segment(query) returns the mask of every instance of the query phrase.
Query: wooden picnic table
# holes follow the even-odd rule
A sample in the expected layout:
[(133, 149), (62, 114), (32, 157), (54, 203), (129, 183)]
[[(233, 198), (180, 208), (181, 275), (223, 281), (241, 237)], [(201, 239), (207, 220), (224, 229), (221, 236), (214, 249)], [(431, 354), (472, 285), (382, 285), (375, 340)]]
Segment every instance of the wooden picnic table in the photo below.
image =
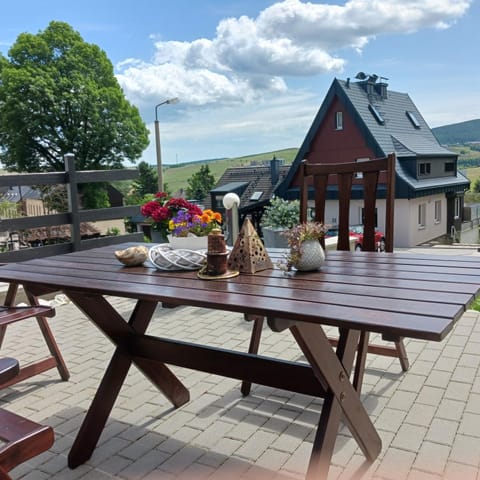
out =
[[(287, 276), (277, 268), (221, 280), (201, 280), (195, 271), (159, 271), (149, 264), (136, 267), (124, 267), (114, 258), (113, 251), (130, 245), (126, 244), (4, 265), (0, 271), (0, 281), (17, 281), (35, 295), (61, 290), (85, 313), (117, 347), (68, 456), (69, 467), (75, 468), (90, 458), (132, 363), (178, 407), (189, 401), (189, 391), (166, 365), (175, 365), (324, 398), (323, 405), (307, 472), (307, 479), (326, 478), (340, 422), (342, 417), (369, 462), (373, 462), (381, 450), (381, 441), (354, 387), (351, 373), (355, 363), (362, 379), (366, 350), (360, 342), (363, 332), (376, 332), (391, 340), (407, 337), (432, 341), (442, 341), (478, 293), (480, 285), (480, 258), (473, 256), (457, 256), (402, 253), (346, 252), (329, 251), (325, 265), (318, 271)], [(248, 317), (262, 316), (274, 331), (289, 330), (306, 358), (306, 364), (170, 339), (166, 327), (164, 338), (145, 334), (158, 302), (172, 306), (187, 305), (242, 313)], [(124, 320), (109, 301), (109, 296), (124, 297), (136, 300), (129, 320)], [(340, 334), (336, 350), (329, 342), (323, 326), (337, 326)]]

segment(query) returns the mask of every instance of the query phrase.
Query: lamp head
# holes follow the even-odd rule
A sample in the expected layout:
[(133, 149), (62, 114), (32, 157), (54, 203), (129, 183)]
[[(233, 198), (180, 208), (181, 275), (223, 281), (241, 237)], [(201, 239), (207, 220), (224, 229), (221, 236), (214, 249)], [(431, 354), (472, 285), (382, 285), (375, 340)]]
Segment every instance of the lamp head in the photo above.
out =
[(223, 204), (224, 208), (228, 210), (232, 209), (235, 205), (238, 207), (240, 203), (240, 199), (238, 195), (234, 193), (230, 192), (223, 197)]

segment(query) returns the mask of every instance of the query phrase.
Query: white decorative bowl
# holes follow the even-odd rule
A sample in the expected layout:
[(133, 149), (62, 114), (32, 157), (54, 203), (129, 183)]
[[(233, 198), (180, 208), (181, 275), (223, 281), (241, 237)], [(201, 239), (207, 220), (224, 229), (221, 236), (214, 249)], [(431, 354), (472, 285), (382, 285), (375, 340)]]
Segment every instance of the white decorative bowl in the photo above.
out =
[(206, 253), (198, 250), (176, 249), (172, 249), (168, 244), (160, 244), (149, 248), (148, 257), (154, 266), (160, 270), (168, 271), (177, 270), (197, 270), (202, 267), (206, 260)]

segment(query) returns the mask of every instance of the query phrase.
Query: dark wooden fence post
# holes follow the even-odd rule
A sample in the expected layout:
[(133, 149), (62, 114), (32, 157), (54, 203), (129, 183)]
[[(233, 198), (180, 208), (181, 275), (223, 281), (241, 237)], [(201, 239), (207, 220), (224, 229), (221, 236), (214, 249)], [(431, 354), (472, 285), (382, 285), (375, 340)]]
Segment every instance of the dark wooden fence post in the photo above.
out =
[(70, 227), (72, 247), (74, 251), (79, 251), (81, 248), (81, 239), (79, 207), (78, 189), (77, 176), (75, 166), (75, 157), (73, 153), (64, 154), (65, 168), (68, 179), (67, 186), (68, 198), (68, 202), (71, 218)]

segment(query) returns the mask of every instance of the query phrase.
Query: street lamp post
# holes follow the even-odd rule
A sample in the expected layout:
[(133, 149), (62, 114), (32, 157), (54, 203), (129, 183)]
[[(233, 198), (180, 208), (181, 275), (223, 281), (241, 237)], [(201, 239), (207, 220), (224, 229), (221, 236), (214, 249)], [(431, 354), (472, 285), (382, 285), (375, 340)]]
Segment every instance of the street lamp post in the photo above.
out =
[(174, 104), (179, 102), (179, 99), (176, 97), (164, 101), (160, 103), (155, 106), (155, 123), (154, 121), (155, 129), (156, 155), (157, 164), (158, 182), (158, 192), (163, 191), (163, 172), (161, 155), (160, 138), (160, 133), (158, 117), (158, 107), (159, 107), (165, 104)]

